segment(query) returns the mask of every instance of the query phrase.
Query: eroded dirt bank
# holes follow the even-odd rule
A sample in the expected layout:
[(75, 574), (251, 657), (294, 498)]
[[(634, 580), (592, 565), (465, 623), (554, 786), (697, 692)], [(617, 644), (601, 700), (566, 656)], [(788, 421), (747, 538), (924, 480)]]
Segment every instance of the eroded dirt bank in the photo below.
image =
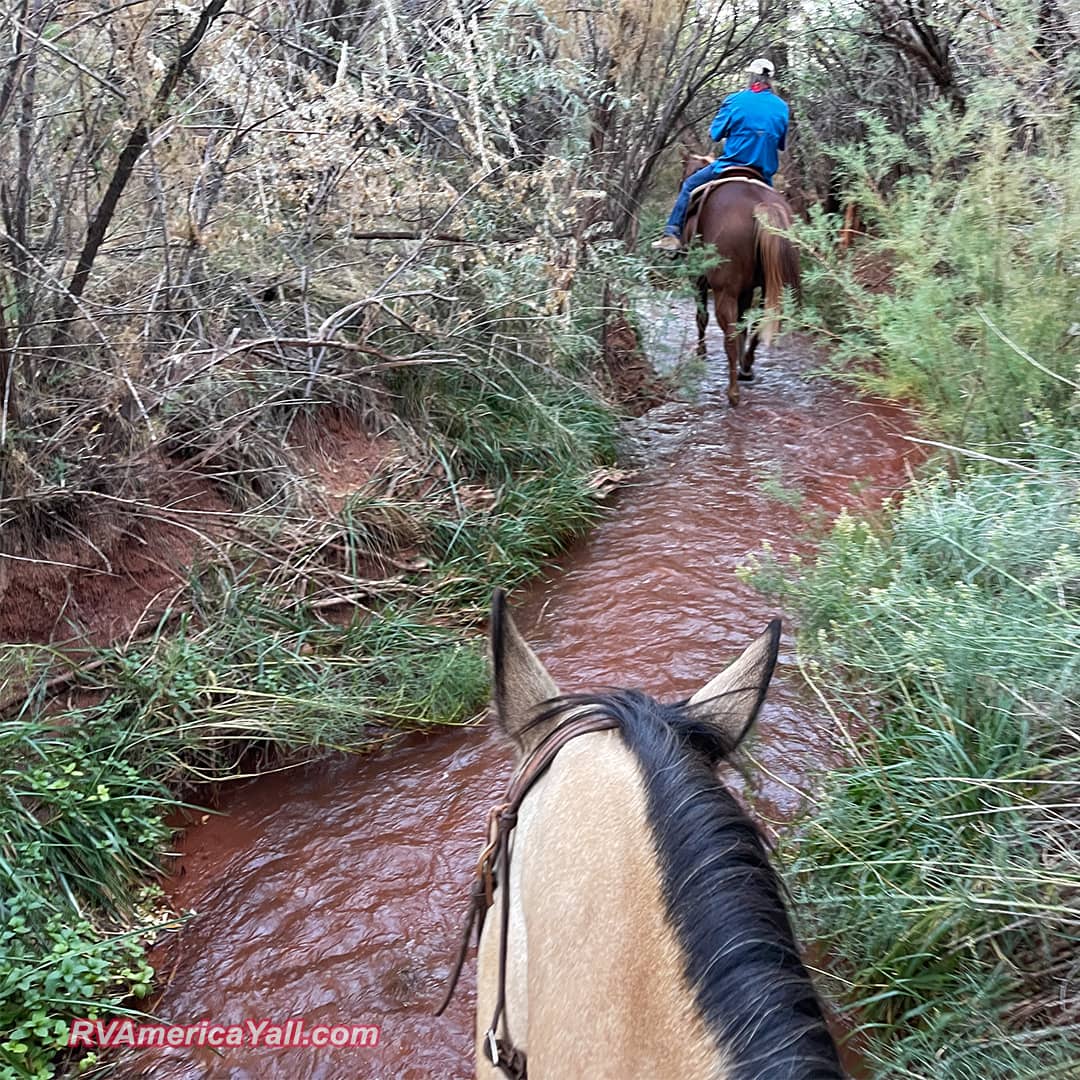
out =
[[(126, 1062), (119, 1076), (242, 1078), (463, 1077), (472, 1075), (472, 967), (445, 1017), (431, 1016), (454, 954), (469, 880), (487, 808), (505, 786), (511, 759), (485, 725), (414, 738), (368, 759), (331, 761), (226, 789), (220, 816), (188, 831), (180, 873), (170, 884), (173, 901), (201, 914), (156, 956), (164, 989), (153, 1013), (175, 1023), (302, 1017), (309, 1023), (372, 1023), (383, 1029), (378, 1049), (177, 1051)], [(805, 551), (810, 519), (877, 502), (905, 483), (906, 417), (895, 408), (855, 399), (833, 385), (804, 378), (812, 360), (796, 341), (763, 358), (737, 412), (726, 407), (723, 372), (717, 359), (699, 403), (664, 405), (641, 420), (644, 465), (632, 484), (619, 494), (610, 517), (549, 576), (518, 601), (538, 650), (567, 689), (609, 684), (639, 686), (663, 697), (686, 695), (705, 681), (775, 614), (775, 605), (735, 579), (735, 567), (766, 540), (780, 553)], [(767, 829), (799, 808), (799, 791), (842, 753), (838, 734), (801, 687), (787, 635), (778, 672), (750, 754), (749, 793)], [(682, 349), (692, 320), (686, 312), (668, 348)]]
[[(106, 497), (86, 501), (81, 517), (60, 527), (53, 516), (46, 540), (0, 559), (0, 642), (45, 644), (76, 657), (86, 648), (114, 646), (151, 628), (165, 613), (185, 610), (193, 563), (228, 541), (253, 542), (243, 529), (244, 514), (227, 501), (227, 488), (216, 481), (212, 467), (150, 453), (141, 470), (147, 477), (130, 498)], [(337, 408), (321, 407), (296, 419), (288, 445), (281, 449), (306, 505), (293, 512), (297, 518), (326, 518), (340, 509), (347, 496), (359, 489), (397, 448), (391, 438), (369, 435), (356, 418)]]

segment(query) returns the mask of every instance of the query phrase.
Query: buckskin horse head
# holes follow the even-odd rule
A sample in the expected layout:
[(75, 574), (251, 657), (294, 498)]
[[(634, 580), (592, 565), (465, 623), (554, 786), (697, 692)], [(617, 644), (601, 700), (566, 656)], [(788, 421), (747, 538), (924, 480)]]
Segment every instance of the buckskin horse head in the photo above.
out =
[[(702, 188), (692, 203), (683, 236), (684, 247), (696, 241), (714, 249), (720, 260), (698, 280), (698, 354), (706, 358), (705, 334), (708, 322), (708, 298), (711, 291), (717, 321), (724, 335), (729, 365), (728, 399), (733, 406), (739, 403), (739, 380), (752, 381), (754, 357), (759, 343), (769, 346), (777, 328), (785, 285), (799, 292), (800, 275), (797, 251), (784, 233), (791, 228), (793, 216), (787, 201), (751, 170), (735, 168), (719, 173), (716, 184)], [(765, 315), (750, 335), (738, 328), (752, 306), (756, 288), (762, 291)], [(684, 161), (684, 179), (713, 159), (689, 154)]]
[(491, 617), (494, 700), (499, 725), (517, 750), (518, 764), (505, 799), (492, 813), (455, 980), (474, 922), (479, 919), (477, 1075), (489, 1080), (502, 1076), (534, 1080), (664, 1080), (808, 1080), (844, 1077), (814, 986), (799, 955), (778, 882), (756, 828), (713, 771), (747, 734), (761, 706), (776, 660), (781, 625), (777, 619), (730, 665), (686, 702), (664, 705), (637, 691), (561, 696), (548, 672), (516, 629), (501, 594), (496, 594)]

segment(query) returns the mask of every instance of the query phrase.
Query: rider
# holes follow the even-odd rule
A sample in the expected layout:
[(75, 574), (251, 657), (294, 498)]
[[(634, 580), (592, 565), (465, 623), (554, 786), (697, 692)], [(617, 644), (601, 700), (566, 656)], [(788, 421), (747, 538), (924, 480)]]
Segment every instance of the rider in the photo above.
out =
[(764, 181), (771, 186), (772, 178), (778, 167), (778, 152), (784, 149), (789, 121), (789, 106), (772, 92), (771, 82), (775, 67), (767, 58), (757, 58), (749, 64), (750, 87), (725, 98), (710, 128), (710, 138), (714, 141), (725, 140), (723, 156), (691, 175), (684, 181), (662, 238), (651, 245), (654, 249), (675, 253), (681, 249), (681, 236), (692, 192), (698, 187), (715, 179), (722, 170), (735, 166), (752, 167), (761, 173)]

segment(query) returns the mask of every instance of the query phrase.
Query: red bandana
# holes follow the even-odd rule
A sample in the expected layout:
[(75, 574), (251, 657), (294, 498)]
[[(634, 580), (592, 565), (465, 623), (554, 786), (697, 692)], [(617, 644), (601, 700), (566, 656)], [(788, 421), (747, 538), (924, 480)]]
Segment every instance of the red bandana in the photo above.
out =
[(759, 93), (770, 89), (769, 85), (761, 82), (755, 82), (750, 85), (750, 90), (755, 93)]

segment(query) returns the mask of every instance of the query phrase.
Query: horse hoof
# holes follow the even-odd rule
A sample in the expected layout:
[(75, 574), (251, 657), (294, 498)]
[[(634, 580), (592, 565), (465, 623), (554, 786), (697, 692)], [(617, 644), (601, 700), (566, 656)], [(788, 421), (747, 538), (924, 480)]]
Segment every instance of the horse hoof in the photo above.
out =
[(738, 374), (739, 381), (750, 382), (754, 381), (755, 376), (753, 370), (740, 370)]
[(732, 407), (736, 407), (739, 403), (739, 396), (737, 392), (733, 393), (729, 391), (727, 397), (728, 395), (729, 402)]

